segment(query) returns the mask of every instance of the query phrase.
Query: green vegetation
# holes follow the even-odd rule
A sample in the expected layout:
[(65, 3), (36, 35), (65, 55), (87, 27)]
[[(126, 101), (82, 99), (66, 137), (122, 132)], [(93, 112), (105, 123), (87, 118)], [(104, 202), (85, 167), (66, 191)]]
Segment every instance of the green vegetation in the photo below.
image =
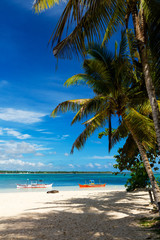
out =
[(140, 223), (140, 225), (148, 229), (149, 229), (157, 234), (157, 240), (160, 239), (160, 219), (159, 217), (157, 218), (142, 218), (139, 223)]
[[(127, 191), (132, 191), (138, 188), (145, 188), (149, 186), (150, 186), (150, 181), (148, 175), (146, 171), (141, 157), (137, 149), (134, 156), (130, 157), (125, 153), (123, 148), (120, 148), (118, 151), (119, 154), (115, 156), (115, 158), (117, 163), (114, 165), (115, 169), (118, 169), (121, 173), (125, 170), (131, 171), (130, 177), (127, 181), (125, 185)], [(159, 170), (158, 169), (157, 167), (154, 167), (155, 162), (156, 164), (156, 159), (159, 155), (158, 149), (156, 152), (152, 150), (148, 151), (147, 150), (147, 155), (150, 162), (150, 164), (155, 171)], [(118, 174), (120, 172), (117, 172), (114, 174)]]

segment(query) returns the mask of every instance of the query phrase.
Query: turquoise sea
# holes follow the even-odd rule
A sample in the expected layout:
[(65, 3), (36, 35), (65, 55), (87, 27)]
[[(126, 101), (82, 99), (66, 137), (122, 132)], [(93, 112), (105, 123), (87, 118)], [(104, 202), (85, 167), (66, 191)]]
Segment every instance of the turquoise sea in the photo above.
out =
[[(68, 173), (64, 174), (60, 174), (59, 173), (55, 174), (0, 174), (0, 192), (7, 192), (28, 191), (46, 191), (46, 189), (18, 189), (16, 188), (16, 184), (25, 184), (27, 181), (27, 179), (32, 180), (43, 180), (44, 183), (52, 183), (53, 185), (52, 189), (61, 190), (80, 190), (78, 185), (79, 183), (84, 184), (84, 183), (89, 181), (90, 180), (95, 180), (95, 183), (106, 183), (106, 185), (105, 189), (111, 190), (120, 189), (125, 189), (124, 185), (129, 177), (129, 176), (128, 172), (125, 176), (123, 174), (113, 175), (115, 174), (97, 173), (90, 173), (78, 174), (80, 173), (72, 174)], [(155, 176), (160, 178), (160, 174), (155, 174), (157, 175)]]

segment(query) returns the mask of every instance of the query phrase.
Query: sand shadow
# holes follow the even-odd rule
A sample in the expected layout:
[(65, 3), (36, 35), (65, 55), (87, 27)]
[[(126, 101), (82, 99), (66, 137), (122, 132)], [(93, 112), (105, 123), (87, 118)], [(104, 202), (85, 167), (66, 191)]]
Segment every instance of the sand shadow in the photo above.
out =
[[(35, 239), (39, 240), (43, 239), (48, 240), (122, 240), (140, 240), (147, 239), (147, 237), (151, 237), (151, 231), (142, 229), (137, 223), (138, 219), (142, 217), (149, 212), (149, 208), (146, 208), (143, 204), (136, 201), (137, 196), (143, 201), (145, 200), (143, 193), (135, 195), (134, 199), (132, 194), (124, 192), (105, 192), (100, 194), (96, 194), (91, 192), (88, 197), (79, 197), (63, 201), (55, 201), (53, 195), (53, 201), (46, 202), (44, 207), (41, 209), (50, 208), (50, 213), (34, 213), (34, 211), (38, 209), (32, 209), (33, 213), (29, 213), (24, 216), (20, 215), (14, 218), (5, 218), (0, 221), (0, 239), (14, 240), (15, 239)], [(141, 214), (136, 215), (136, 210), (143, 212)], [(58, 208), (62, 208), (65, 210), (58, 210)]]

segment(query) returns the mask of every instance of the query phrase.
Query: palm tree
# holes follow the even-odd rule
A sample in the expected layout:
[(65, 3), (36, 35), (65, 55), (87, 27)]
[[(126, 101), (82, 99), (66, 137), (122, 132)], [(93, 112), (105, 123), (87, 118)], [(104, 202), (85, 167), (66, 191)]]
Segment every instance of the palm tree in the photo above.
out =
[[(125, 35), (122, 34), (122, 40), (120, 46), (119, 55), (115, 50), (115, 57), (104, 47), (102, 48), (98, 45), (93, 45), (88, 51), (89, 55), (93, 58), (85, 60), (83, 66), (85, 73), (76, 75), (67, 80), (65, 84), (67, 86), (78, 84), (87, 84), (94, 92), (96, 96), (91, 99), (79, 99), (62, 102), (55, 108), (51, 115), (53, 117), (59, 112), (65, 112), (71, 110), (77, 112), (72, 121), (72, 124), (83, 119), (85, 117), (91, 117), (90, 119), (84, 122), (85, 128), (84, 130), (75, 141), (72, 147), (71, 152), (73, 153), (75, 147), (79, 149), (83, 147), (88, 137), (90, 137), (93, 132), (100, 127), (105, 126), (107, 121), (109, 124), (109, 151), (113, 144), (117, 142), (122, 135), (127, 136), (129, 131), (138, 148), (141, 155), (152, 186), (155, 198), (157, 203), (159, 202), (159, 189), (152, 171), (146, 152), (147, 147), (155, 147), (156, 139), (153, 121), (149, 118), (141, 114), (137, 109), (138, 104), (145, 101), (144, 91), (141, 91), (140, 87), (136, 83), (130, 62), (126, 57), (125, 44), (126, 46)], [(113, 135), (111, 124), (113, 115), (118, 115), (120, 124)], [(146, 110), (148, 107), (146, 104)]]
[[(53, 54), (57, 57), (72, 57), (73, 52), (77, 53), (84, 54), (85, 46), (86, 41), (89, 46), (94, 39), (99, 39), (105, 31), (104, 42), (109, 39), (114, 32), (118, 30), (120, 24), (128, 29), (128, 22), (131, 15), (132, 17), (137, 44), (137, 45), (140, 56), (146, 87), (152, 110), (152, 114), (156, 132), (158, 145), (160, 152), (160, 113), (156, 99), (156, 91), (153, 84), (153, 79), (150, 70), (147, 50), (148, 44), (157, 58), (157, 67), (160, 71), (160, 40), (159, 36), (160, 16), (160, 3), (156, 0), (151, 1), (149, 0), (130, 0), (126, 1), (122, 0), (75, 0), (77, 1), (69, 0), (51, 37), (53, 50)], [(52, 7), (55, 4), (61, 2), (60, 0), (35, 0), (34, 7), (36, 12)], [(68, 30), (72, 22), (73, 20), (76, 25), (73, 31), (68, 33)], [(62, 40), (64, 30), (67, 31), (68, 36)], [(53, 46), (56, 42), (56, 47)], [(154, 45), (152, 41), (154, 38)]]

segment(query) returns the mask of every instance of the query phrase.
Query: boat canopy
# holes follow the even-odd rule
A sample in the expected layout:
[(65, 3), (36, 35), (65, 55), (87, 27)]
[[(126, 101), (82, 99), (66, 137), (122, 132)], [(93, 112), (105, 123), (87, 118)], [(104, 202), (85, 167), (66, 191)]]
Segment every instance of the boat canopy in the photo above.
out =
[(96, 182), (93, 180), (89, 180), (90, 185), (91, 184), (94, 184)]

